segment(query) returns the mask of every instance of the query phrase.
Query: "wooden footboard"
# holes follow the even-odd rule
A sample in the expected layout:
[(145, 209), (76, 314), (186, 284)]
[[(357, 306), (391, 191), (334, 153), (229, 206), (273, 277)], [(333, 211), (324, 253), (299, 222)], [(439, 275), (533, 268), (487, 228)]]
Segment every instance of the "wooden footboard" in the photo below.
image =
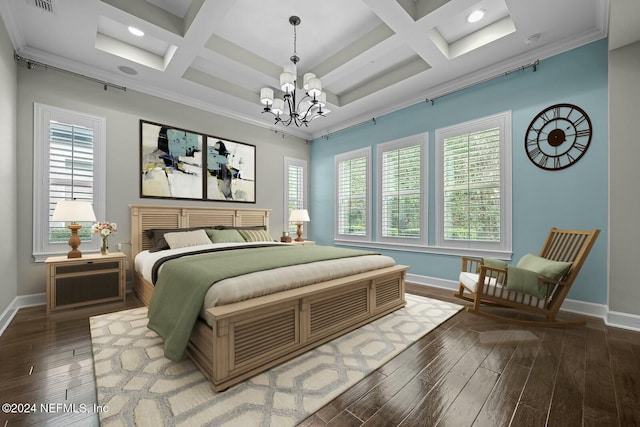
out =
[[(236, 303), (207, 309), (207, 315), (212, 328), (203, 319), (199, 319), (193, 329), (186, 353), (210, 381), (214, 391), (220, 391), (344, 334), (400, 308), (405, 305), (405, 277), (408, 266), (397, 265), (389, 267), (264, 296)], [(134, 292), (147, 306), (154, 287), (137, 275), (134, 281)]]
[(220, 391), (372, 321), (404, 306), (404, 277), (408, 267), (398, 265), (270, 295), (241, 302), (209, 309), (207, 315), (212, 327), (202, 320), (198, 321), (192, 333), (188, 349), (188, 355), (208, 378), (214, 391)]

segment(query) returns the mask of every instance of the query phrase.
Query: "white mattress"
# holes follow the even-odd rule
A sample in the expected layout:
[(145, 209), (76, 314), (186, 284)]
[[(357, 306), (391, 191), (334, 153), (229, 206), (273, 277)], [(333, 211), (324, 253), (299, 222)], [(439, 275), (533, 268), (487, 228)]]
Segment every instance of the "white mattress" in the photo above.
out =
[[(279, 268), (244, 275), (220, 281), (210, 288), (206, 294), (201, 314), (208, 308), (308, 285), (363, 272), (395, 265), (393, 258), (382, 255), (362, 255), (364, 256), (351, 257)], [(222, 244), (213, 244), (155, 252), (144, 251), (139, 253), (135, 259), (135, 270), (140, 274), (150, 283), (153, 266), (158, 259), (174, 254), (209, 248), (249, 245), (253, 243), (226, 243)]]

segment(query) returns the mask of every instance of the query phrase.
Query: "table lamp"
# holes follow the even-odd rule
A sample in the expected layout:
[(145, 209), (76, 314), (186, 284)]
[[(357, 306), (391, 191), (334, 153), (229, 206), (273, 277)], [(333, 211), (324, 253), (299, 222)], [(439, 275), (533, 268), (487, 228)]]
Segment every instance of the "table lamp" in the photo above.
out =
[(302, 228), (303, 222), (309, 222), (310, 220), (307, 210), (303, 209), (298, 210), (292, 210), (290, 215), (289, 222), (297, 224), (297, 238), (294, 240), (298, 242), (303, 242), (302, 235)]
[(79, 258), (83, 255), (78, 248), (81, 243), (80, 237), (78, 235), (78, 230), (83, 227), (77, 222), (96, 222), (96, 216), (90, 203), (85, 201), (71, 200), (65, 200), (57, 202), (51, 221), (70, 222), (68, 227), (71, 231), (71, 236), (68, 243), (72, 249), (67, 253), (67, 258)]

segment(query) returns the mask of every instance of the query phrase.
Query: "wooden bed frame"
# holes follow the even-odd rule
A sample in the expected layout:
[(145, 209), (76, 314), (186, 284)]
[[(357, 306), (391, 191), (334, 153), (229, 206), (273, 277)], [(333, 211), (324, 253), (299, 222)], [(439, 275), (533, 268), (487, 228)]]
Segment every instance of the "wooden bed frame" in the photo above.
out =
[[(208, 309), (206, 315), (212, 327), (200, 318), (192, 331), (187, 353), (209, 380), (214, 391), (221, 391), (231, 386), (398, 309), (405, 305), (405, 277), (408, 266), (397, 265), (376, 270)], [(137, 253), (150, 247), (150, 242), (145, 234), (146, 230), (157, 228), (166, 229), (221, 225), (230, 226), (265, 226), (268, 230), (270, 209), (256, 209), (131, 205), (132, 265)], [(154, 287), (140, 276), (133, 267), (133, 291), (148, 306)]]

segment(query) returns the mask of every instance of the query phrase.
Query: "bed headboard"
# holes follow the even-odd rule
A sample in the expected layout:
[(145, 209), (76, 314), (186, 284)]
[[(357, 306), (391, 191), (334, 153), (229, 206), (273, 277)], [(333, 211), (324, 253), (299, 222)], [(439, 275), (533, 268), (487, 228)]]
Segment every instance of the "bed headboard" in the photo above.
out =
[(141, 251), (150, 248), (150, 241), (144, 231), (156, 228), (170, 229), (175, 228), (210, 227), (219, 225), (228, 226), (264, 226), (269, 230), (269, 219), (270, 209), (239, 208), (194, 207), (174, 206), (130, 205), (131, 221), (132, 260)]

